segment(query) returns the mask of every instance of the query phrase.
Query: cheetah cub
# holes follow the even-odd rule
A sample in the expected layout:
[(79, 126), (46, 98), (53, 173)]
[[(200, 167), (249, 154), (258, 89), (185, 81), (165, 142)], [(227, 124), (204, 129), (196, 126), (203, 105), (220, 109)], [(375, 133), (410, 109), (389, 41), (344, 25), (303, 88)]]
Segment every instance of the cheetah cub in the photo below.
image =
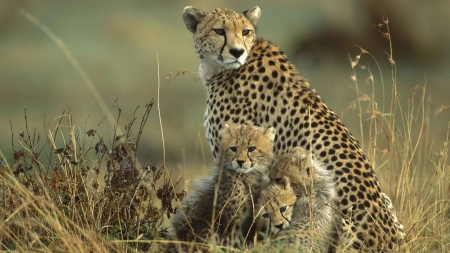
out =
[(256, 204), (256, 226), (257, 236), (261, 235), (265, 237), (271, 233), (275, 234), (284, 229), (287, 229), (290, 225), (292, 218), (295, 204), (297, 200), (297, 197), (293, 189), (290, 184), (289, 178), (285, 176), (276, 181), (272, 181), (269, 186), (261, 191)]
[(216, 244), (235, 247), (242, 247), (245, 243), (245, 238), (250, 230), (253, 214), (253, 204), (262, 188), (266, 186), (269, 180), (267, 174), (273, 158), (273, 143), (275, 136), (275, 131), (272, 127), (266, 130), (260, 127), (241, 125), (225, 125), (224, 129), (220, 132), (221, 140), (219, 151), (220, 155), (211, 177), (195, 180), (193, 189), (187, 196), (172, 221), (172, 226), (178, 240), (203, 242), (213, 240)]
[[(274, 237), (280, 239), (286, 239), (305, 250), (312, 250), (312, 252), (325, 252), (334, 251), (342, 220), (336, 211), (334, 200), (335, 202), (337, 187), (330, 172), (326, 170), (324, 165), (313, 158), (311, 154), (307, 154), (303, 148), (297, 147), (287, 154), (280, 157), (269, 170), (269, 178), (275, 182), (286, 176), (290, 179), (290, 183), (297, 197), (293, 212), (292, 218), (287, 228), (280, 224), (272, 224), (272, 231), (276, 233)], [(275, 216), (269, 212), (269, 217)]]

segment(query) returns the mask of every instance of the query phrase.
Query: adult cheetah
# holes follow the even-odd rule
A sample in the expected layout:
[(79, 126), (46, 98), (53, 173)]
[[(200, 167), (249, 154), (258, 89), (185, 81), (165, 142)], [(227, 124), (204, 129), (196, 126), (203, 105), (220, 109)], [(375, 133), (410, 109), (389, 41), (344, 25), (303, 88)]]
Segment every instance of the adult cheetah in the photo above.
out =
[(265, 127), (274, 127), (277, 133), (274, 148), (275, 155), (279, 156), (298, 146), (312, 153), (333, 172), (337, 184), (339, 208), (344, 218), (350, 219), (352, 240), (351, 247), (354, 251), (395, 251), (402, 242), (405, 234), (402, 226), (387, 205), (373, 168), (358, 142), (343, 124), (333, 111), (329, 109), (317, 93), (288, 60), (282, 50), (273, 44), (255, 36), (256, 26), (261, 14), (260, 7), (255, 7), (242, 13), (220, 7), (207, 13), (190, 6), (184, 9), (182, 16), (187, 27), (194, 35), (195, 48), (200, 59), (200, 76), (207, 89), (207, 107), (205, 115), (205, 124), (207, 139), (212, 149), (214, 157), (217, 158), (220, 140), (219, 131), (224, 123), (230, 122)]
[(220, 134), (221, 138), (219, 158), (212, 177), (197, 179), (194, 183), (193, 190), (189, 192), (180, 209), (175, 215), (172, 221), (172, 227), (178, 240), (188, 241), (207, 242), (208, 237), (211, 242), (211, 236), (217, 236), (216, 244), (239, 248), (245, 245), (245, 237), (249, 238), (249, 233), (253, 219), (253, 206), (262, 188), (267, 186), (269, 182), (267, 174), (273, 158), (273, 143), (275, 132), (274, 128), (265, 129), (254, 126), (226, 125)]

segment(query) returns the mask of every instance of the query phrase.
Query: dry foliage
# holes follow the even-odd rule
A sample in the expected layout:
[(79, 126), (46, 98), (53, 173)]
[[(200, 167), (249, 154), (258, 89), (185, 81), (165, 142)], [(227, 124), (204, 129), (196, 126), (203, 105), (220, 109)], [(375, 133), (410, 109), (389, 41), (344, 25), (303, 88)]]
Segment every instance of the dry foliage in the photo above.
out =
[[(114, 138), (107, 143), (97, 129), (105, 118), (92, 129), (85, 126), (75, 129), (70, 109), (61, 115), (54, 130), (46, 129), (46, 138), (34, 131), (30, 133), (27, 123), (25, 130), (17, 136), (22, 149), (14, 151), (14, 156), (10, 164), (3, 156), (1, 170), (0, 185), (0, 250), (59, 252), (77, 251), (75, 252), (147, 251), (158, 246), (150, 242), (164, 237), (168, 230), (162, 226), (165, 214), (168, 218), (173, 211), (172, 199), (182, 197), (184, 193), (177, 194), (164, 166), (157, 167), (156, 164), (146, 163), (140, 165), (136, 158), (144, 127), (153, 104), (152, 100), (145, 108), (141, 121), (134, 136), (138, 108), (125, 126), (125, 134), (117, 136), (117, 125), (112, 129)], [(117, 122), (119, 122), (121, 111), (116, 102), (112, 107), (118, 110)], [(13, 150), (16, 139), (13, 133)], [(102, 179), (100, 171), (105, 171)]]

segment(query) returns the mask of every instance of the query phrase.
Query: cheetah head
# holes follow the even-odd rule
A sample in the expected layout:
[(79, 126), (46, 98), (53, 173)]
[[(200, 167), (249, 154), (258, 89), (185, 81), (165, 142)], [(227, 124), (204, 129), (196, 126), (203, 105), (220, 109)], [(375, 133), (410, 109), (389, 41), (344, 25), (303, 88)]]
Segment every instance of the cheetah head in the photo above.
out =
[(261, 11), (259, 7), (255, 7), (245, 12), (241, 13), (229, 9), (219, 8), (209, 12), (204, 12), (191, 6), (189, 6), (184, 9), (182, 16), (187, 27), (194, 35), (195, 47), (200, 59), (206, 63), (211, 64), (215, 64), (218, 68), (225, 69), (234, 69), (242, 66), (245, 62), (256, 38), (255, 30), (255, 26), (261, 15)]
[(274, 181), (266, 188), (262, 190), (257, 201), (257, 213), (259, 209), (257, 221), (257, 226), (258, 231), (261, 231), (258, 226), (264, 228), (267, 235), (267, 229), (270, 229), (270, 234), (275, 234), (289, 227), (292, 219), (294, 208), (297, 198), (292, 187), (291, 186), (288, 177), (284, 176), (279, 180)]
[(247, 173), (253, 170), (258, 170), (264, 173), (266, 173), (271, 163), (273, 156), (273, 143), (275, 136), (275, 129), (272, 127), (266, 130), (260, 127), (243, 125), (231, 125), (225, 124), (225, 127), (220, 131), (221, 141), (219, 160), (224, 168), (233, 170), (239, 173)]
[(328, 171), (325, 165), (318, 160), (311, 154), (307, 154), (305, 150), (300, 147), (296, 147), (290, 152), (279, 157), (272, 165), (269, 170), (269, 178), (276, 181), (285, 176), (289, 178), (292, 186), (295, 189), (296, 193), (302, 196), (310, 196), (313, 192), (315, 198), (326, 202), (332, 201), (336, 196), (336, 184), (332, 172)]

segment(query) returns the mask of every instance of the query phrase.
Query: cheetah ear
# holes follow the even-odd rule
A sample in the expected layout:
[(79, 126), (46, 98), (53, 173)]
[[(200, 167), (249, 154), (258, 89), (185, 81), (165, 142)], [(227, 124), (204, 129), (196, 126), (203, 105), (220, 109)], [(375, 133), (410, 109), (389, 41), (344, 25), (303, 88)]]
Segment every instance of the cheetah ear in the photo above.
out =
[(254, 26), (256, 26), (256, 24), (260, 18), (261, 14), (261, 9), (257, 6), (255, 6), (255, 7), (249, 10), (244, 12), (245, 16), (249, 19)]
[(190, 32), (195, 33), (197, 26), (197, 25), (206, 14), (202, 11), (196, 8), (191, 6), (188, 6), (184, 8), (182, 15), (182, 17), (189, 31), (192, 31)]
[(306, 158), (306, 151), (301, 147), (295, 147), (291, 152), (291, 156), (292, 162), (294, 162), (296, 164), (300, 163), (302, 160)]
[(274, 141), (276, 133), (276, 131), (273, 127), (269, 127), (271, 128), (268, 128), (264, 134), (266, 136), (272, 141)]
[(288, 177), (287, 176), (283, 176), (277, 183), (278, 183), (283, 186), (284, 189), (286, 190), (290, 188), (290, 182)]
[(224, 127), (221, 128), (218, 133), (219, 137), (222, 138), (225, 134), (228, 130), (229, 132), (230, 126), (228, 124), (224, 124)]

